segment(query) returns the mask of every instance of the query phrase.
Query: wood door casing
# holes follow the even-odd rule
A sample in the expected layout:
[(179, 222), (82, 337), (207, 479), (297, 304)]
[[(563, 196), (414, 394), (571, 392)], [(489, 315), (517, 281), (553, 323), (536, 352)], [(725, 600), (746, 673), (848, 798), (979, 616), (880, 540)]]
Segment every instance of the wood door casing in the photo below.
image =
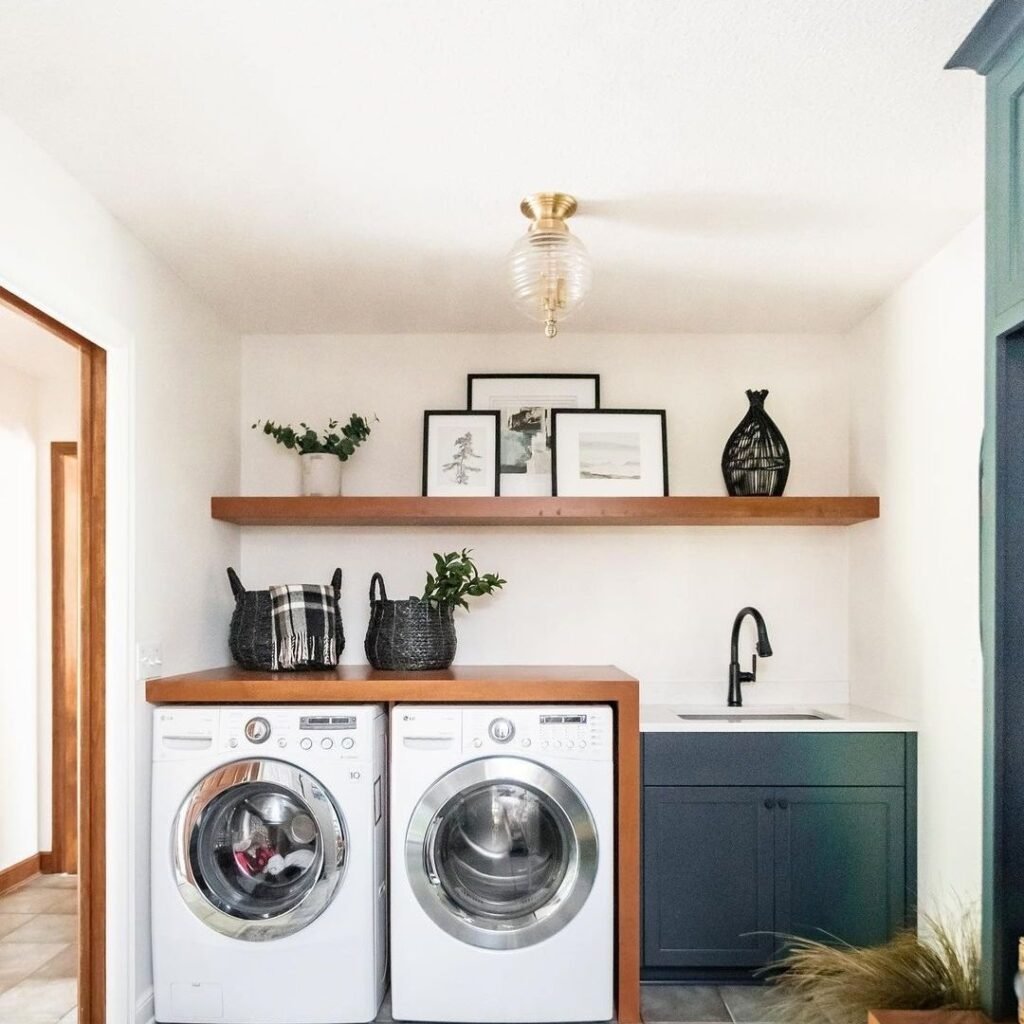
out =
[(52, 748), (52, 852), (45, 862), (45, 870), (51, 873), (76, 873), (78, 857), (78, 726), (80, 599), (80, 489), (77, 442), (52, 442), (51, 447), (51, 560)]
[(81, 352), (81, 426), (79, 444), (81, 531), (80, 582), (79, 784), (78, 811), (79, 922), (78, 1024), (106, 1024), (106, 772), (105, 741), (106, 681), (106, 485), (107, 393), (106, 350), (14, 293), (0, 286), (0, 303), (20, 313)]

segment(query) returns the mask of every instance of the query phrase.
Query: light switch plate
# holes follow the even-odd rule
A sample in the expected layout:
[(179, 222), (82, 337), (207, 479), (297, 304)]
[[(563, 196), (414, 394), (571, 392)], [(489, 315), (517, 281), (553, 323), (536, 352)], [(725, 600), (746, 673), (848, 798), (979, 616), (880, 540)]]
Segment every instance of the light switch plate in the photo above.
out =
[(162, 646), (158, 643), (151, 644), (137, 644), (137, 678), (144, 679), (160, 675), (163, 663), (162, 656)]

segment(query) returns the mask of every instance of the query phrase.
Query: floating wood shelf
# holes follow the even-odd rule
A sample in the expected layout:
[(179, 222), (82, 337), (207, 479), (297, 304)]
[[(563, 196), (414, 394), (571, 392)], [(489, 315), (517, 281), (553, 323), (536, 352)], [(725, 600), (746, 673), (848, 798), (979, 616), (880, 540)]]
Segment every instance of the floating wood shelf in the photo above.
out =
[(692, 497), (610, 498), (520, 497), (473, 498), (373, 497), (240, 497), (212, 497), (211, 508), (213, 518), (245, 526), (386, 526), (390, 527), (487, 526), (847, 526), (879, 517), (879, 498), (870, 496), (786, 497), (774, 498)]

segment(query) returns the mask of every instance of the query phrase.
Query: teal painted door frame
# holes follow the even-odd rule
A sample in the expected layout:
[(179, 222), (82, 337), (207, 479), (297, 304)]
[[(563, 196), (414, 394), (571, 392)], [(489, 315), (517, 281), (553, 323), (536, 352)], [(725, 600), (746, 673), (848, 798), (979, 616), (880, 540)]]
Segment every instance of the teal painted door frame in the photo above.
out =
[(994, 1019), (1012, 1016), (1017, 1008), (1011, 981), (1016, 967), (1018, 938), (1024, 935), (1024, 660), (1019, 649), (1024, 637), (1024, 199), (1024, 4), (1019, 0), (996, 0), (946, 66), (974, 70), (986, 78), (986, 321), (984, 327), (985, 389), (985, 425), (980, 484), (981, 638), (984, 657), (984, 823), (982, 925), (984, 1006)]

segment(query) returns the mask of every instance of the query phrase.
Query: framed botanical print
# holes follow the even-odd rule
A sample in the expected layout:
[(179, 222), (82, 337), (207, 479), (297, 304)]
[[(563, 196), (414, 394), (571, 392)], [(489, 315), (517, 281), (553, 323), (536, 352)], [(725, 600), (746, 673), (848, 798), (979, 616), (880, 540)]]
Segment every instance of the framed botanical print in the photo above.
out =
[(495, 411), (471, 412), (465, 411), (434, 410), (424, 412), (422, 495), (427, 496), (495, 497), (499, 492), (498, 446), (499, 414)]
[(468, 408), (475, 411), (494, 410), (500, 414), (499, 456), (500, 466), (500, 494), (505, 495), (535, 496), (552, 494), (551, 445), (552, 428), (551, 413), (552, 408), (598, 409), (600, 402), (599, 374), (514, 374), (468, 374)]
[(598, 410), (552, 409), (553, 461), (553, 493), (560, 496), (668, 496), (668, 485), (666, 412), (662, 410), (634, 410), (628, 409)]

